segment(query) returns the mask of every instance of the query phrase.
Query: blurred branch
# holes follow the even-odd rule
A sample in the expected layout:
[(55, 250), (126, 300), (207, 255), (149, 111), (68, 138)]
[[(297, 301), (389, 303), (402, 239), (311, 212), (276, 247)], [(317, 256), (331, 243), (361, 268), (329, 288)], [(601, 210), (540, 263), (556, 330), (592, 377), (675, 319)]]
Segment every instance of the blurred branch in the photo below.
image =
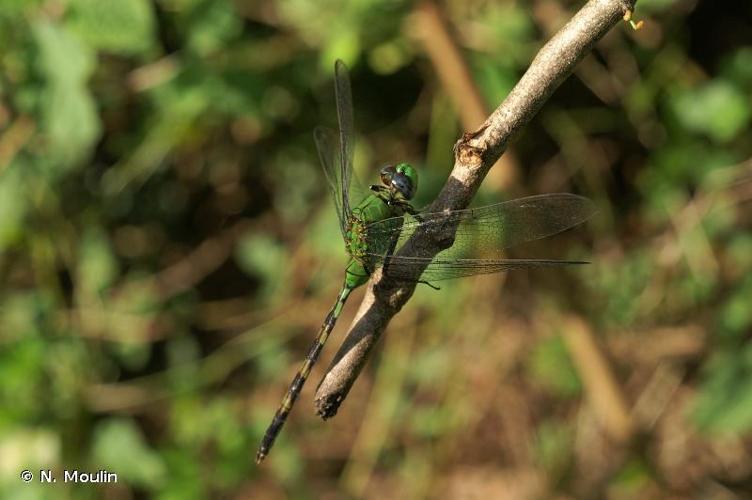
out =
[[(443, 87), (453, 103), (465, 130), (474, 130), (483, 123), (489, 113), (487, 105), (474, 81), (469, 67), (451, 33), (447, 22), (438, 5), (433, 0), (427, 0), (418, 4), (414, 10), (415, 30), (440, 80)], [(507, 154), (499, 158), (495, 167), (501, 181), (501, 189), (507, 189), (513, 186), (518, 175), (518, 164), (512, 153), (507, 150)]]
[(614, 374), (606, 358), (601, 352), (593, 337), (592, 333), (588, 325), (581, 319), (575, 316), (570, 316), (563, 325), (563, 337), (578, 373), (582, 379), (589, 402), (597, 419), (611, 438), (620, 443), (626, 443), (633, 437), (635, 430), (635, 424), (630, 414), (627, 399)]
[(258, 340), (266, 334), (265, 328), (287, 314), (281, 312), (235, 336), (204, 357), (190, 360), (168, 366), (166, 369), (124, 381), (109, 383), (99, 382), (88, 385), (84, 391), (84, 397), (88, 408), (95, 413), (141, 413), (151, 411), (155, 403), (175, 396), (183, 391), (196, 389), (192, 386), (176, 386), (170, 382), (181, 379), (185, 373), (195, 374), (195, 380), (200, 382), (200, 387), (209, 387), (222, 382), (238, 367), (257, 356), (261, 356), (269, 349), (288, 340), (294, 329), (286, 329), (275, 336), (270, 344)]
[[(487, 173), (503, 153), (512, 137), (526, 125), (574, 67), (611, 28), (622, 20), (624, 14), (634, 8), (635, 0), (591, 0), (541, 49), (525, 74), (504, 101), (475, 132), (465, 134), (455, 145), (455, 164), (450, 177), (429, 210), (433, 212), (467, 208)], [(390, 320), (408, 301), (415, 289), (415, 284), (389, 282), (378, 269), (371, 279), (365, 296), (352, 324), (351, 329), (315, 393), (316, 412), (324, 418), (333, 416), (359, 374), (373, 347)], [(451, 234), (428, 234), (416, 231), (400, 250), (399, 255), (433, 257), (451, 241)]]
[(32, 136), (35, 129), (35, 124), (31, 118), (25, 115), (21, 115), (13, 123), (0, 137), (0, 172), (7, 167)]
[(136, 92), (143, 92), (163, 84), (175, 77), (178, 73), (180, 69), (180, 64), (175, 56), (166, 56), (154, 62), (142, 66), (131, 71), (127, 78), (127, 82), (130, 88)]
[[(697, 363), (708, 348), (707, 331), (698, 325), (688, 323), (680, 326), (670, 327), (659, 327), (641, 331), (639, 336), (637, 332), (625, 331), (619, 331), (607, 336), (607, 349), (611, 356), (626, 365), (656, 365), (660, 363), (671, 362), (676, 363), (680, 362)], [(652, 340), (649, 350), (643, 349), (643, 336)]]
[(247, 228), (246, 220), (241, 220), (223, 231), (219, 235), (205, 240), (193, 251), (176, 263), (160, 272), (154, 280), (156, 288), (160, 296), (164, 298), (170, 297), (196, 286), (199, 282), (218, 268), (230, 257), (236, 241), (244, 232)]

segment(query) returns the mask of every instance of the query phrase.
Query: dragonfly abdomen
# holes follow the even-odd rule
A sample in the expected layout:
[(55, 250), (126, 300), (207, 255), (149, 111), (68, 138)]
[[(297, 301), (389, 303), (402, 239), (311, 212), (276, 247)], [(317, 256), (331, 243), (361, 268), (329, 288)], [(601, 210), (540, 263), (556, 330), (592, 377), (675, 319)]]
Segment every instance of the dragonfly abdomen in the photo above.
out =
[(273, 445), (290, 412), (293, 405), (300, 393), (332, 330), (352, 289), (346, 283), (338, 297), (337, 301), (328, 314), (300, 369), (296, 375), (276, 412), (272, 421), (265, 433), (256, 455), (256, 463), (261, 463)]

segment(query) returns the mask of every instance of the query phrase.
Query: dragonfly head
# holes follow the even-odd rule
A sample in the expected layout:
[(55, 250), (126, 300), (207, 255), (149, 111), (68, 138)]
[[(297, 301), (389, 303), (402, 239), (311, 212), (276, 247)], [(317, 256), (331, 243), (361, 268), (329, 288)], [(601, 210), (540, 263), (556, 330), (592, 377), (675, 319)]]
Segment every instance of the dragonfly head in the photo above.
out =
[(388, 165), (383, 167), (380, 172), (381, 182), (385, 185), (403, 196), (407, 200), (411, 200), (417, 191), (418, 179), (417, 171), (410, 164), (402, 162), (396, 165)]

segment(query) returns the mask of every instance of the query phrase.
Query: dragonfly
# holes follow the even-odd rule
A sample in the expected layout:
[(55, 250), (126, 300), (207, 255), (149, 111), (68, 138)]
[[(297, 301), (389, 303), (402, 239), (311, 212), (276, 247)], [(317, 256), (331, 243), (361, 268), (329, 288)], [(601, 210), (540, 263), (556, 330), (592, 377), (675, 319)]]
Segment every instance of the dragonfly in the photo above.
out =
[[(373, 273), (380, 267), (385, 278), (400, 282), (426, 283), (434, 288), (433, 282), (460, 277), (514, 270), (587, 263), (582, 261), (504, 258), (502, 251), (517, 244), (551, 236), (582, 223), (595, 214), (594, 205), (588, 198), (568, 193), (554, 193), (527, 197), (476, 208), (437, 212), (419, 212), (410, 205), (418, 189), (418, 172), (411, 164), (404, 162), (384, 166), (380, 171), (380, 184), (370, 186), (370, 192), (357, 202), (351, 203), (357, 192), (353, 187), (353, 162), (354, 122), (350, 79), (347, 67), (340, 59), (335, 62), (335, 97), (339, 132), (319, 126), (314, 131), (314, 140), (336, 210), (345, 248), (349, 256), (343, 284), (335, 303), (327, 315), (301, 367), (295, 376), (264, 435), (256, 455), (256, 463), (260, 464), (270, 451), (342, 311), (346, 301), (353, 290), (365, 284)], [(435, 235), (451, 233), (447, 247), (434, 256), (401, 255), (400, 251), (418, 231)]]

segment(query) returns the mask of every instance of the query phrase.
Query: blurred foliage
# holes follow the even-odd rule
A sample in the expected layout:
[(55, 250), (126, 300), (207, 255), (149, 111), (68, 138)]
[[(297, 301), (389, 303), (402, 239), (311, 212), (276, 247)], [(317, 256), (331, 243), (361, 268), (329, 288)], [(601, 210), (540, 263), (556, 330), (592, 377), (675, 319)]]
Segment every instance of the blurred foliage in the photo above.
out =
[[(517, 185), (504, 189), (493, 170), (476, 199), (478, 205), (532, 192), (571, 191), (593, 198), (601, 212), (588, 226), (518, 252), (549, 257), (590, 259), (588, 268), (474, 278), (418, 291), (394, 323), (335, 420), (323, 424), (310, 413), (313, 379), (265, 465), (252, 466), (253, 452), (287, 384), (341, 283), (345, 255), (310, 134), (315, 125), (336, 123), (330, 73), (337, 57), (351, 65), (358, 137), (356, 170), (363, 184), (371, 183), (378, 165), (401, 158), (413, 162), (422, 174), (417, 206), (428, 205), (446, 179), (460, 128), (457, 114), (423, 49), (412, 2), (393, 0), (236, 0), (8, 0), (0, 15), (0, 498), (314, 498), (322, 496), (543, 498), (556, 496), (728, 498), (710, 492), (747, 497), (752, 476), (752, 232), (752, 7), (744, 2), (640, 0), (635, 17), (647, 23), (639, 33), (619, 24), (565, 82), (513, 145), (519, 173)], [(507, 94), (546, 39), (578, 9), (581, 2), (448, 0), (440, 4), (486, 101), (496, 106)], [(575, 313), (594, 330), (629, 400), (654, 417), (638, 423), (647, 437), (644, 449), (614, 453), (590, 409), (586, 370), (561, 336), (563, 318)], [(107, 469), (120, 475), (118, 484), (23, 484), (18, 475), (22, 470)], [(355, 293), (337, 331), (344, 331), (361, 297)], [(319, 378), (337, 348), (331, 344), (311, 379)]]

